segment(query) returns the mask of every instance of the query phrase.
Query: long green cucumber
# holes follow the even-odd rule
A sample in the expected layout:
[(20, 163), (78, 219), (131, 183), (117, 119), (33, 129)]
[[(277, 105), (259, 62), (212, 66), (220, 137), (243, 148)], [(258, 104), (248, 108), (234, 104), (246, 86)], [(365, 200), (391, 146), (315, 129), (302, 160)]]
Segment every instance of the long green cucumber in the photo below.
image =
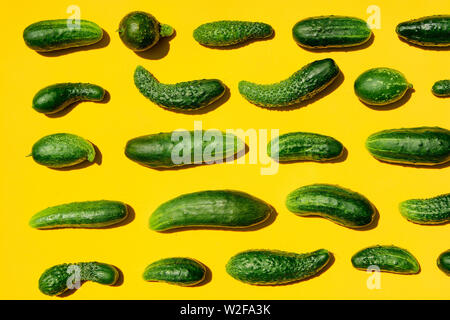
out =
[(152, 281), (163, 282), (183, 286), (192, 286), (200, 283), (205, 279), (206, 271), (206, 267), (196, 260), (189, 258), (175, 257), (173, 258), (167, 258), (156, 261), (147, 266), (143, 274), (143, 279), (147, 281)]
[(448, 250), (439, 255), (439, 256), (437, 260), (437, 264), (440, 270), (442, 270), (445, 274), (450, 275), (450, 250)]
[(440, 80), (434, 83), (434, 84), (432, 87), (432, 92), (435, 96), (442, 97), (450, 97), (450, 79), (446, 79), (444, 80)]
[(400, 211), (402, 215), (408, 220), (415, 223), (420, 224), (441, 224), (445, 223), (450, 222), (450, 194), (444, 194), (432, 198), (426, 199), (412, 199), (401, 202), (399, 206)]
[(414, 44), (429, 47), (435, 47), (450, 46), (450, 15), (434, 15), (403, 22), (397, 25), (396, 30), (397, 33), (400, 38)]

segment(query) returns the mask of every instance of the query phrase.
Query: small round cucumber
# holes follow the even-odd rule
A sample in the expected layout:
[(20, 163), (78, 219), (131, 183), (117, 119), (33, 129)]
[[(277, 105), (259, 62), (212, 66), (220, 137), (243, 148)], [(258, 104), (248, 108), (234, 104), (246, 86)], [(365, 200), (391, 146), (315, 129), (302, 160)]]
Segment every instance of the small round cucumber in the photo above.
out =
[(173, 258), (167, 258), (156, 261), (147, 266), (143, 274), (143, 279), (146, 281), (152, 281), (163, 282), (183, 286), (191, 286), (199, 284), (205, 279), (206, 271), (206, 267), (195, 259), (175, 257)]
[(378, 267), (380, 271), (402, 274), (417, 274), (420, 270), (420, 265), (414, 256), (406, 250), (392, 245), (390, 246), (386, 246), (376, 245), (362, 250), (356, 253), (351, 259), (353, 266), (358, 269), (365, 270), (372, 267)]
[(445, 79), (447, 80), (442, 80), (435, 82), (432, 88), (432, 92), (435, 96), (442, 97), (450, 97), (450, 79)]
[(202, 45), (214, 47), (220, 47), (240, 44), (255, 39), (263, 39), (272, 36), (273, 32), (274, 32), (271, 26), (265, 23), (258, 22), (236, 21), (217, 21), (203, 24), (194, 30), (193, 35), (194, 39)]
[(238, 88), (242, 96), (250, 102), (256, 105), (268, 108), (289, 106), (311, 98), (331, 84), (337, 77), (340, 71), (334, 60), (329, 58), (315, 61), (305, 66), (287, 79), (275, 84), (258, 84), (246, 81), (240, 81)]
[(323, 16), (307, 18), (296, 23), (292, 30), (294, 39), (300, 46), (311, 49), (328, 48), (333, 48), (357, 46), (366, 42), (370, 39), (372, 32), (365, 21), (358, 18), (342, 16)]
[(103, 37), (103, 31), (98, 25), (93, 22), (85, 20), (76, 21), (79, 25), (72, 23), (72, 20), (68, 19), (59, 19), (55, 20), (48, 20), (42, 21), (32, 24), (25, 29), (23, 33), (24, 40), (27, 46), (36, 51), (41, 52), (45, 52), (63, 49), (90, 45), (99, 42)]
[(267, 144), (267, 152), (269, 156), (281, 162), (292, 161), (325, 161), (338, 158), (342, 155), (344, 148), (340, 142), (331, 137), (314, 133), (302, 132), (291, 132), (275, 138)]
[(214, 79), (209, 79), (195, 80), (186, 82), (182, 82), (174, 84), (164, 84), (159, 82), (152, 74), (142, 67), (138, 66), (135, 71), (134, 76), (134, 81), (136, 86), (143, 95), (154, 103), (164, 108), (175, 110), (193, 110), (200, 109), (209, 105), (223, 96), (226, 90), (225, 86), (220, 80)]
[(404, 96), (408, 89), (414, 87), (406, 79), (403, 74), (396, 70), (388, 68), (373, 68), (362, 73), (356, 80), (354, 84), (354, 90), (359, 99), (363, 102), (370, 105), (380, 106), (390, 104), (399, 100)]
[(88, 141), (83, 138), (73, 134), (65, 133), (58, 133), (56, 134), (52, 134), (44, 137), (39, 140), (33, 145), (31, 155), (36, 163), (52, 168), (59, 168), (72, 166), (80, 163), (84, 161), (94, 162), (96, 154), (94, 146)]
[(126, 219), (128, 212), (126, 204), (118, 201), (100, 200), (98, 201), (94, 201), (76, 202), (49, 207), (39, 212), (32, 217), (29, 223), (31, 227), (40, 229), (59, 228), (95, 228), (109, 226), (116, 224)]
[(51, 85), (40, 90), (34, 97), (32, 107), (38, 112), (46, 114), (52, 114), (60, 111), (72, 104), (79, 101), (103, 101), (105, 94), (105, 90), (99, 86), (87, 83), (61, 83), (57, 84)]
[(439, 127), (419, 127), (415, 128), (408, 128), (384, 130), (373, 134), (366, 139), (366, 147), (371, 154), (377, 159), (385, 162), (394, 163), (416, 165), (437, 165), (445, 163), (450, 160), (450, 131)]
[(434, 16), (429, 16), (404, 22), (397, 25), (396, 30), (397, 33), (400, 38), (406, 41), (417, 45), (429, 47), (441, 47), (450, 45), (450, 15), (436, 15)]
[(321, 249), (313, 252), (301, 254), (286, 252), (275, 250), (250, 250), (239, 253), (231, 258), (226, 266), (227, 273), (237, 280), (254, 285), (279, 285), (306, 279), (316, 275), (328, 264), (331, 258), (331, 253), (324, 249)]
[(212, 190), (210, 191), (202, 191), (182, 195), (160, 205), (152, 214), (149, 221), (149, 225), (152, 230), (161, 231), (186, 227), (217, 227), (240, 228), (252, 226), (267, 220), (273, 211), (272, 207), (268, 204), (244, 192), (229, 190)]
[(437, 260), (437, 264), (440, 270), (442, 270), (445, 274), (450, 275), (450, 250), (448, 250), (439, 255), (439, 256)]
[(119, 277), (119, 272), (117, 268), (108, 264), (97, 262), (79, 262), (81, 263), (62, 264), (54, 266), (44, 271), (39, 280), (39, 290), (43, 293), (51, 296), (60, 295), (70, 289), (69, 284), (75, 287), (76, 283), (80, 284), (85, 281), (90, 281), (106, 285), (115, 285)]
[(148, 13), (139, 11), (135, 11), (126, 15), (120, 22), (118, 32), (121, 39), (128, 48), (136, 52), (144, 51), (149, 49), (155, 45), (159, 41), (161, 37), (168, 37), (172, 35), (174, 31), (171, 26), (159, 23), (157, 19), (152, 15)]
[(450, 194), (444, 194), (432, 198), (426, 199), (412, 199), (401, 202), (399, 208), (401, 213), (403, 217), (412, 222), (419, 224), (442, 224), (450, 222)]

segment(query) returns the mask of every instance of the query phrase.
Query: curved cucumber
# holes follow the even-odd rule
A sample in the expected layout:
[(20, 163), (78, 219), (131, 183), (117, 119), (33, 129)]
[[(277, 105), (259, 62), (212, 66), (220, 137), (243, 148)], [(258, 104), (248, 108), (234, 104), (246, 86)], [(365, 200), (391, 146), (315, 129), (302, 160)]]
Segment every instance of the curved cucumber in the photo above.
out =
[(209, 105), (223, 96), (226, 90), (225, 86), (220, 80), (214, 79), (209, 79), (195, 80), (186, 82), (182, 82), (174, 84), (164, 84), (159, 82), (152, 74), (142, 67), (138, 66), (135, 71), (134, 76), (135, 85), (144, 96), (156, 104), (167, 109), (180, 110), (191, 110), (203, 108)]
[(100, 201), (93, 201), (77, 202), (59, 205), (47, 208), (39, 212), (32, 217), (29, 223), (31, 227), (40, 229), (59, 228), (67, 227), (74, 228), (95, 228), (108, 226), (116, 224), (126, 219), (128, 212), (126, 204), (118, 201), (98, 200)]
[(152, 214), (149, 221), (149, 225), (152, 230), (159, 231), (185, 227), (220, 227), (239, 228), (252, 226), (260, 223), (266, 220), (273, 211), (272, 207), (263, 201), (243, 192), (230, 190), (214, 190), (210, 191), (202, 191), (182, 195), (160, 205)]
[(26, 44), (30, 48), (39, 52), (45, 52), (75, 47), (90, 45), (99, 42), (103, 37), (103, 31), (98, 25), (93, 22), (85, 20), (79, 20), (79, 25), (72, 23), (72, 20), (68, 19), (59, 19), (55, 20), (50, 20), (42, 21), (32, 24), (25, 29), (23, 33), (23, 37)]
[(437, 96), (440, 97), (450, 97), (450, 78), (449, 80), (445, 79), (447, 80), (442, 80), (435, 82), (432, 88), (432, 93)]
[(183, 286), (192, 286), (200, 283), (205, 279), (206, 269), (204, 265), (194, 259), (174, 257), (176, 258), (170, 258), (162, 259), (152, 263), (148, 266), (146, 268), (143, 274), (144, 280), (149, 281), (165, 282), (168, 283)]
[(448, 275), (450, 275), (450, 250), (448, 250), (440, 254), (440, 255), (437, 260), (437, 264), (440, 270), (441, 270)]
[(368, 150), (376, 159), (387, 162), (394, 163), (420, 165), (436, 165), (445, 163), (450, 160), (450, 131), (439, 127), (420, 127), (416, 128), (408, 128), (384, 130), (373, 134), (366, 139), (366, 146)]
[(305, 66), (287, 79), (275, 84), (258, 84), (246, 81), (239, 81), (239, 91), (244, 98), (256, 105), (269, 108), (274, 107), (282, 107), (292, 105), (312, 97), (324, 89), (336, 79), (340, 71), (334, 60), (329, 58), (315, 61)]
[(205, 23), (196, 28), (193, 33), (194, 39), (201, 44), (207, 46), (228, 46), (243, 43), (255, 39), (263, 39), (271, 36), (274, 32), (271, 26), (265, 23), (258, 22), (236, 21), (217, 21), (215, 22)]
[(406, 250), (392, 245), (390, 246), (386, 246), (376, 245), (378, 246), (369, 247), (358, 252), (350, 259), (355, 268), (363, 270), (367, 270), (368, 268), (377, 267), (382, 271), (403, 274), (417, 274), (420, 270), (420, 265), (414, 256)]
[(376, 211), (372, 204), (365, 197), (360, 194), (338, 186), (325, 184), (315, 184), (302, 187), (290, 193), (286, 200), (286, 207), (292, 212), (300, 216), (308, 216), (315, 215), (320, 216), (341, 225), (351, 228), (359, 228), (371, 224), (374, 218)]
[(275, 138), (267, 144), (267, 151), (268, 155), (275, 159), (277, 159), (281, 162), (286, 161), (303, 161), (307, 160), (314, 161), (325, 161), (337, 158), (341, 156), (344, 150), (343, 144), (331, 137), (314, 133), (300, 132), (291, 132)]
[(450, 194), (444, 194), (432, 198), (426, 199), (412, 199), (401, 202), (399, 208), (402, 215), (408, 220), (415, 223), (422, 224), (441, 224), (445, 223), (450, 222)]
[(226, 266), (227, 273), (236, 279), (245, 283), (256, 285), (278, 285), (306, 279), (318, 274), (329, 262), (331, 258), (331, 253), (324, 249), (321, 249), (310, 253), (301, 254), (286, 252), (275, 250), (250, 250), (239, 253), (231, 258)]
[(358, 18), (342, 16), (332, 16), (323, 16), (307, 18), (296, 23), (292, 30), (294, 39), (300, 46), (314, 49), (323, 48), (344, 47), (348, 47), (360, 45), (366, 42), (370, 39), (372, 32), (365, 21)]
[(46, 136), (37, 141), (32, 148), (32, 154), (33, 160), (39, 164), (52, 168), (61, 168), (75, 165), (87, 160), (92, 163), (95, 159), (96, 153), (92, 144), (83, 138), (73, 134), (65, 133), (58, 133)]
[(61, 83), (57, 84), (51, 85), (40, 90), (34, 97), (32, 107), (40, 113), (49, 114), (55, 113), (78, 101), (102, 101), (104, 98), (105, 90), (99, 86), (87, 83)]
[(91, 281), (105, 285), (114, 285), (117, 281), (119, 277), (119, 272), (117, 268), (108, 264), (97, 262), (79, 262), (81, 263), (63, 264), (54, 266), (44, 271), (39, 280), (39, 290), (43, 293), (50, 296), (59, 295), (69, 289), (73, 289), (77, 283), (79, 284), (85, 281)]
[(431, 47), (450, 46), (450, 15), (436, 15), (434, 16), (429, 16), (404, 22), (397, 25), (396, 30), (399, 37), (411, 43), (423, 46)]
[(192, 164), (206, 164), (219, 163), (237, 154), (240, 155), (245, 149), (245, 143), (236, 136), (230, 133), (226, 133), (216, 130), (177, 131), (147, 135), (135, 138), (127, 142), (125, 149), (125, 155), (130, 159), (138, 163), (154, 168), (167, 168), (181, 166), (188, 166)]

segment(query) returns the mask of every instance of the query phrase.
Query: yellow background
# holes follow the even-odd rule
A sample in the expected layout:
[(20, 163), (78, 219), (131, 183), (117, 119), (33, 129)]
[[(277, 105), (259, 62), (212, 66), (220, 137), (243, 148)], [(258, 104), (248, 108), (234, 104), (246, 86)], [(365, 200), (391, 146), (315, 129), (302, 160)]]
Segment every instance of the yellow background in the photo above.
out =
[[(409, 198), (428, 197), (449, 192), (449, 168), (432, 169), (407, 167), (382, 163), (371, 157), (364, 147), (366, 136), (383, 129), (420, 126), (438, 126), (449, 128), (449, 100), (435, 98), (430, 91), (433, 81), (449, 78), (449, 50), (425, 50), (410, 46), (398, 39), (393, 29), (399, 22), (427, 15), (450, 12), (449, 1), (241, 1), (44, 1), (9, 1), (1, 11), (3, 47), (0, 53), (1, 75), (1, 146), (0, 299), (47, 299), (37, 288), (38, 278), (45, 269), (59, 263), (95, 260), (116, 265), (124, 274), (124, 283), (116, 288), (86, 282), (70, 299), (348, 299), (449, 298), (450, 281), (436, 266), (436, 256), (449, 248), (449, 226), (420, 226), (407, 222), (397, 211), (398, 202)], [(181, 128), (192, 129), (194, 120), (203, 120), (203, 128), (280, 129), (281, 134), (293, 131), (311, 131), (333, 136), (348, 148), (348, 159), (338, 163), (303, 163), (280, 165), (278, 175), (261, 176), (259, 164), (235, 165), (222, 164), (169, 171), (156, 171), (136, 164), (124, 157), (124, 145), (133, 137)], [(209, 230), (187, 231), (165, 234), (151, 231), (147, 225), (150, 214), (160, 204), (178, 195), (200, 190), (226, 188), (242, 190), (267, 201), (277, 209), (278, 215), (274, 223), (258, 231), (248, 232)], [(334, 253), (335, 261), (328, 271), (311, 280), (280, 287), (260, 287), (243, 284), (226, 275), (224, 265), (233, 254), (251, 248), (263, 248), (302, 252), (325, 248)], [(263, 83), (280, 81), (309, 62), (327, 57), (334, 58), (345, 76), (345, 81), (331, 93), (302, 108), (289, 111), (272, 111), (254, 106), (242, 98), (237, 89), (238, 81), (243, 79)], [(322, 218), (300, 218), (287, 211), (284, 205), (285, 196), (295, 188), (312, 183), (329, 183), (338, 184), (366, 195), (379, 209), (380, 219), (377, 227), (366, 232), (344, 228)], [(373, 3), (381, 8), (381, 30), (374, 30), (375, 41), (365, 49), (351, 51), (311, 52), (298, 47), (292, 39), (291, 28), (299, 20), (310, 16), (334, 14), (367, 18), (366, 8)], [(230, 88), (231, 96), (224, 104), (207, 114), (187, 115), (163, 110), (142, 96), (134, 86), (132, 74), (139, 63), (152, 72), (163, 82), (175, 82), (206, 78), (220, 78)], [(81, 18), (94, 21), (107, 31), (111, 40), (105, 47), (56, 56), (43, 56), (26, 47), (22, 38), (23, 28), (39, 20), (69, 17), (65, 9), (72, 3), (81, 7)], [(41, 231), (30, 228), (27, 222), (34, 213), (46, 207), (68, 202), (98, 199), (122, 200), (135, 209), (135, 218), (129, 225), (105, 230), (68, 229)], [(102, 151), (102, 163), (76, 170), (58, 171), (38, 165), (26, 157), (33, 143), (43, 136), (58, 132), (75, 133), (92, 141)], [(356, 77), (369, 67), (392, 67), (404, 73), (415, 89), (407, 103), (386, 112), (364, 106), (353, 93), (353, 83)], [(409, 249), (421, 263), (421, 274), (407, 276), (382, 273), (380, 290), (368, 290), (366, 286), (367, 273), (355, 270), (349, 260), (357, 250), (373, 244), (393, 244)], [(193, 40), (192, 33), (199, 24), (220, 19), (258, 20), (271, 24), (277, 33), (274, 38), (232, 50), (207, 49)], [(89, 82), (101, 85), (109, 91), (111, 98), (107, 104), (81, 103), (62, 118), (51, 118), (33, 111), (31, 104), (34, 94), (43, 87), (57, 82)], [(125, 47), (115, 31), (122, 17), (132, 10), (142, 10), (154, 14), (159, 21), (172, 25), (178, 33), (171, 41), (165, 41), (141, 57)], [(141, 275), (147, 264), (168, 256), (186, 256), (198, 259), (212, 269), (212, 280), (204, 286), (189, 288), (143, 281)]]

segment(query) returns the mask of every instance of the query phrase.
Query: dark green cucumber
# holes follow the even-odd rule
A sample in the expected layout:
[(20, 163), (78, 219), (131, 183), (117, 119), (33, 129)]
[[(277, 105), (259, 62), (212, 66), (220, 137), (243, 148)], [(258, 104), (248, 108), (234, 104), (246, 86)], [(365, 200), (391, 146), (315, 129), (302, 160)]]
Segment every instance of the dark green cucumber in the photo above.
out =
[(441, 224), (450, 222), (450, 194), (444, 194), (432, 198), (426, 199), (412, 199), (401, 202), (399, 208), (402, 215), (408, 220), (415, 223), (420, 224)]
[(94, 201), (76, 202), (49, 207), (39, 212), (32, 217), (29, 223), (31, 227), (40, 229), (59, 228), (69, 227), (70, 228), (95, 228), (109, 226), (116, 224), (126, 219), (128, 212), (126, 204), (118, 201), (100, 200), (98, 201)]
[(33, 145), (31, 155), (34, 161), (42, 165), (52, 168), (59, 168), (71, 166), (78, 164), (84, 161), (94, 162), (96, 154), (94, 146), (88, 141), (83, 138), (73, 134), (65, 133), (59, 133), (53, 134), (44, 137), (39, 140)]
[(160, 24), (158, 20), (152, 15), (148, 13), (139, 11), (135, 11), (126, 15), (120, 22), (118, 32), (121, 39), (128, 48), (134, 51), (138, 52), (147, 50), (155, 45), (159, 41), (161, 37), (168, 37), (172, 35), (174, 31), (171, 26), (164, 24)]
[(331, 84), (337, 77), (340, 71), (334, 60), (329, 58), (315, 61), (305, 66), (287, 79), (275, 84), (258, 84), (246, 81), (239, 81), (239, 91), (244, 98), (256, 105), (269, 108), (276, 107), (283, 107), (295, 104), (304, 100), (311, 98)]
[(106, 285), (115, 285), (119, 277), (119, 272), (117, 268), (108, 264), (97, 262), (79, 262), (81, 263), (64, 264), (56, 265), (44, 271), (39, 280), (39, 290), (43, 293), (50, 296), (59, 295), (72, 288), (67, 287), (70, 285), (76, 285), (77, 279), (80, 284), (85, 281), (90, 281)]
[(85, 20), (79, 20), (79, 25), (73, 24), (71, 19), (58, 19), (56, 20), (49, 20), (41, 21), (30, 25), (23, 31), (23, 37), (26, 44), (30, 48), (39, 52), (45, 52), (75, 47), (90, 45), (96, 43), (102, 39), (103, 35), (103, 31), (98, 25), (93, 22)]
[(437, 264), (440, 270), (442, 270), (445, 274), (450, 275), (450, 250), (448, 250), (439, 255), (439, 256), (437, 260)]
[(432, 93), (437, 96), (440, 97), (450, 97), (450, 79), (445, 79), (447, 80), (442, 80), (435, 82), (432, 88)]
[(105, 94), (105, 90), (99, 86), (87, 83), (61, 83), (57, 84), (51, 85), (40, 90), (34, 97), (32, 107), (40, 113), (49, 114), (55, 113), (78, 101), (103, 101)]
[(330, 15), (332, 16), (320, 16), (307, 18), (300, 21), (295, 24), (292, 31), (294, 39), (300, 46), (314, 49), (323, 48), (348, 47), (360, 45), (366, 42), (370, 39), (372, 32), (365, 21), (361, 19), (353, 17), (339, 16)]
[(291, 132), (277, 137), (270, 141), (267, 147), (267, 152), (269, 156), (281, 162), (286, 161), (303, 161), (307, 160), (314, 161), (325, 161), (337, 158), (341, 156), (344, 150), (343, 144), (331, 137), (314, 133), (302, 132)]
[(306, 279), (316, 275), (328, 264), (331, 258), (331, 253), (324, 249), (321, 249), (313, 252), (301, 254), (286, 252), (275, 250), (250, 250), (239, 253), (231, 258), (226, 266), (227, 273), (236, 279), (245, 283), (256, 285), (278, 285)]
[(372, 204), (362, 195), (353, 191), (335, 185), (321, 184), (314, 184), (299, 188), (290, 193), (286, 200), (286, 207), (292, 212), (300, 216), (320, 216), (343, 226), (351, 228), (360, 228), (371, 224), (376, 214), (376, 210)]
[(194, 259), (177, 257), (173, 258), (167, 258), (156, 261), (147, 266), (143, 274), (144, 280), (149, 281), (165, 282), (168, 283), (183, 286), (191, 286), (199, 284), (205, 279), (206, 269), (204, 265)]
[(144, 96), (156, 104), (167, 109), (178, 110), (193, 110), (200, 109), (209, 105), (223, 96), (226, 90), (225, 86), (220, 80), (214, 79), (209, 79), (195, 80), (186, 82), (182, 82), (174, 84), (164, 84), (159, 82), (152, 74), (142, 67), (138, 66), (135, 71), (134, 76), (135, 85)]
[(219, 227), (240, 228), (252, 226), (260, 223), (266, 220), (273, 211), (272, 207), (263, 201), (243, 192), (230, 190), (213, 190), (209, 191), (202, 191), (182, 195), (160, 205), (152, 214), (149, 221), (149, 225), (152, 230), (159, 231), (185, 227)]
[(396, 70), (388, 68), (373, 68), (362, 73), (356, 80), (354, 84), (354, 90), (359, 99), (366, 104), (380, 106), (390, 104), (399, 100), (404, 96), (408, 89), (414, 87), (406, 79), (403, 74)]
[(436, 15), (434, 16), (429, 16), (404, 22), (397, 25), (396, 30), (398, 36), (406, 41), (417, 45), (431, 47), (435, 47), (450, 46), (450, 15)]
[[(130, 159), (138, 163), (154, 168), (166, 168), (184, 166), (188, 166), (194, 164), (210, 164), (223, 162), (237, 154), (239, 156), (245, 149), (245, 145), (243, 141), (236, 136), (230, 133), (223, 133), (217, 130), (196, 130), (194, 131), (177, 131), (147, 135), (135, 138), (127, 142), (125, 149), (125, 155)], [(182, 152), (184, 157), (178, 159)], [(214, 135), (218, 136), (211, 139)]]
[(351, 259), (352, 264), (356, 269), (366, 270), (370, 267), (378, 267), (381, 271), (402, 274), (417, 274), (420, 270), (420, 265), (414, 256), (406, 250), (392, 245), (390, 246), (385, 246), (377, 245), (375, 246), (366, 248), (356, 253)]
[(207, 46), (217, 47), (227, 46), (244, 43), (250, 40), (259, 39), (263, 39), (272, 36), (274, 31), (271, 26), (265, 23), (258, 22), (236, 21), (217, 21), (213, 22), (207, 23), (201, 25), (194, 30), (193, 35), (194, 39), (201, 44)]
[(384, 130), (373, 134), (366, 139), (366, 146), (368, 150), (376, 159), (387, 162), (393, 163), (419, 165), (436, 165), (445, 163), (450, 160), (450, 131), (439, 127), (419, 127), (415, 128), (408, 128)]

